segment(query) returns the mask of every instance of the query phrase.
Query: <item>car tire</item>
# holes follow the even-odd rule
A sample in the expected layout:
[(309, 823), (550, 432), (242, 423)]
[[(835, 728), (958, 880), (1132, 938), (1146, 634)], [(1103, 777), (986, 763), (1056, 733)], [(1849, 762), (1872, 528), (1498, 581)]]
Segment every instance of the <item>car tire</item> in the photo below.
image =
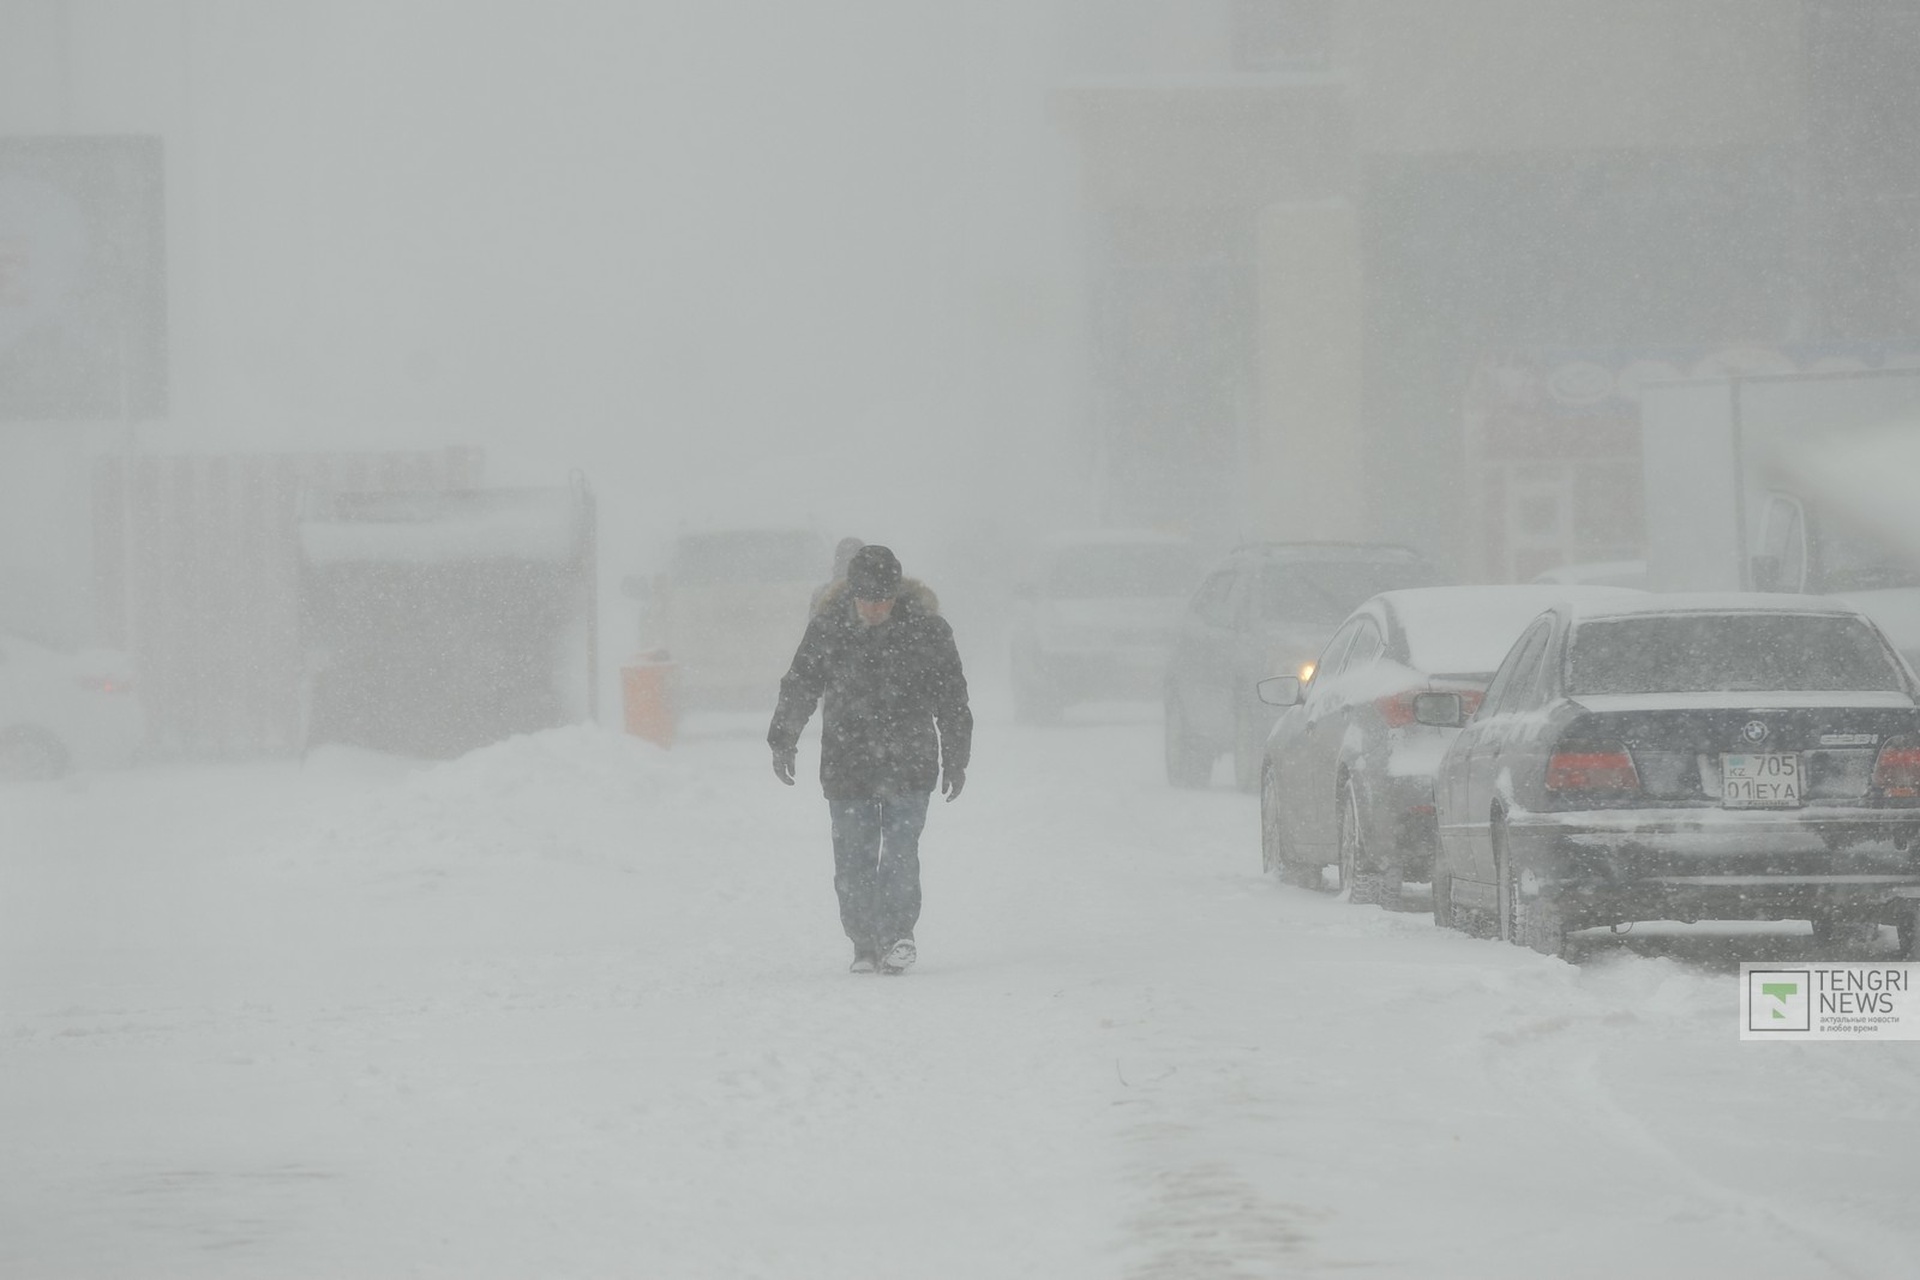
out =
[(34, 727), (16, 727), (0, 733), (0, 781), (28, 781), (49, 780), (63, 776), (71, 766), (70, 752), (57, 736), (48, 731)]
[(1880, 925), (1876, 920), (1864, 920), (1831, 911), (1815, 910), (1811, 921), (1814, 940), (1817, 946), (1848, 951), (1858, 951), (1870, 948), (1878, 941)]
[(1519, 945), (1528, 947), (1544, 955), (1565, 959), (1568, 949), (1567, 937), (1568, 931), (1563, 911), (1557, 902), (1546, 896), (1525, 897), (1521, 896), (1516, 903)]
[(1526, 895), (1521, 892), (1521, 876), (1512, 865), (1504, 819), (1496, 814), (1492, 829), (1502, 906), (1501, 934), (1514, 945), (1526, 947), (1549, 956), (1564, 958), (1567, 951), (1567, 926), (1563, 910), (1551, 896), (1546, 894)]
[(1188, 789), (1203, 788), (1210, 780), (1213, 758), (1203, 741), (1191, 734), (1182, 705), (1176, 698), (1169, 697), (1166, 702), (1163, 734), (1167, 781), (1173, 786)]
[(1355, 789), (1351, 781), (1342, 781), (1339, 803), (1339, 836), (1341, 884), (1348, 892), (1350, 902), (1359, 905), (1380, 905), (1389, 910), (1396, 908), (1400, 899), (1401, 881), (1397, 869), (1383, 871), (1369, 866), (1368, 844)]

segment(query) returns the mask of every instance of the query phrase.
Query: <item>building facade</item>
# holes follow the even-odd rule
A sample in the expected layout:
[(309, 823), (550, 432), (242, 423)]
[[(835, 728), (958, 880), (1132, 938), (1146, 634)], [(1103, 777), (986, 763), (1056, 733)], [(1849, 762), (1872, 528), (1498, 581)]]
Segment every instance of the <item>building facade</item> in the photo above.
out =
[(1218, 0), (1210, 5), (1133, 2), (1075, 9), (1080, 25), (1123, 24), (1128, 37), (1089, 36), (1060, 98), (1080, 141), (1090, 236), (1096, 433), (1104, 443), (1110, 518), (1174, 524), (1214, 538), (1376, 538), (1418, 544), (1472, 576), (1511, 576), (1517, 565), (1490, 558), (1482, 526), (1529, 519), (1552, 531), (1529, 564), (1632, 548), (1639, 479), (1631, 459), (1596, 470), (1576, 432), (1568, 459), (1469, 454), (1464, 409), (1487, 361), (1513, 352), (1774, 349), (1786, 344), (1894, 343), (1920, 329), (1920, 178), (1896, 121), (1915, 119), (1920, 8), (1887, 0), (1623, 0), (1599, 6), (1575, 0)]

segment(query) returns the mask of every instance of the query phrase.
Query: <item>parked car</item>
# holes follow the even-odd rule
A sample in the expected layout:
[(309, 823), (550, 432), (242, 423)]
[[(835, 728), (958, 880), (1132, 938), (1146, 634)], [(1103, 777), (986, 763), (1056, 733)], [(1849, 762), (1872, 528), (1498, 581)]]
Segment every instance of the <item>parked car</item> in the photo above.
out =
[(58, 777), (73, 768), (123, 767), (134, 759), (144, 739), (145, 723), (126, 658), (106, 649), (67, 654), (14, 636), (0, 634), (0, 781)]
[(805, 527), (692, 531), (676, 538), (664, 570), (650, 578), (628, 578), (625, 593), (641, 602), (640, 649), (665, 653), (674, 664), (674, 697), (683, 708), (737, 709), (770, 706), (807, 622), (815, 591), (832, 576), (833, 557), (822, 535)]
[(1435, 847), (1434, 775), (1456, 729), (1418, 723), (1412, 710), (1415, 697), (1427, 691), (1454, 691), (1467, 711), (1474, 709), (1515, 640), (1542, 611), (1565, 598), (1604, 601), (1642, 594), (1613, 589), (1518, 585), (1423, 588), (1386, 592), (1366, 602), (1342, 623), (1319, 657), (1310, 680), (1287, 674), (1260, 681), (1259, 695), (1282, 711), (1265, 745), (1261, 781), (1263, 865), (1294, 883), (1319, 888), (1327, 863), (1338, 865), (1340, 882), (1355, 903), (1395, 904), (1405, 881), (1428, 881)]
[(1434, 914), (1446, 926), (1471, 915), (1508, 940), (1559, 955), (1570, 930), (1650, 919), (1808, 919), (1821, 943), (1845, 946), (1894, 923), (1908, 955), (1915, 944), (1912, 893), (1920, 887), (1920, 710), (1914, 678), (1873, 621), (1844, 604), (1806, 597), (1679, 594), (1555, 606), (1530, 625), (1503, 663), (1471, 720), (1463, 697), (1435, 691), (1416, 698), (1415, 717), (1426, 724), (1464, 725), (1442, 761), (1436, 791), (1440, 847), (1433, 878)]
[(1263, 746), (1278, 711), (1259, 700), (1256, 683), (1276, 672), (1305, 672), (1338, 626), (1357, 605), (1382, 591), (1440, 584), (1444, 577), (1436, 566), (1405, 547), (1370, 544), (1316, 543), (1243, 545), (1230, 553), (1199, 583), (1178, 626), (1164, 684), (1164, 743), (1166, 775), (1173, 786), (1205, 786), (1220, 754), (1233, 754), (1236, 785), (1250, 792), (1258, 784)]
[(1094, 698), (1154, 697), (1162, 680), (1180, 611), (1202, 570), (1200, 559), (1187, 538), (1149, 531), (1099, 531), (1056, 535), (1043, 542), (1033, 576), (1015, 586), (1018, 609), (1010, 640), (1011, 677), (1017, 715), (1028, 721), (1050, 720), (1072, 703)]

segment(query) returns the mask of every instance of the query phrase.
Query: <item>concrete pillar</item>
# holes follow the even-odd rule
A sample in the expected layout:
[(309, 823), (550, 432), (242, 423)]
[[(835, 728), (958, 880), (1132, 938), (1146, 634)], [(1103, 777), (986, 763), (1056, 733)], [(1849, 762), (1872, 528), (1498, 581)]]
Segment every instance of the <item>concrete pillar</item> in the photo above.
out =
[(1257, 536), (1277, 540), (1345, 540), (1371, 537), (1365, 482), (1362, 404), (1363, 300), (1359, 239), (1354, 209), (1345, 200), (1268, 206), (1259, 217), (1257, 262), (1259, 403), (1248, 474), (1247, 510)]

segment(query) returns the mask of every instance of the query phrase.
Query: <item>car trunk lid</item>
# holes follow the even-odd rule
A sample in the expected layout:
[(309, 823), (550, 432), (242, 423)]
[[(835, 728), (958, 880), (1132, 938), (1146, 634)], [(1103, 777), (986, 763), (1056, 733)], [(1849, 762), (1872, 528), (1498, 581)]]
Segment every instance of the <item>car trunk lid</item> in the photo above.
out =
[[(1619, 797), (1619, 803), (1655, 801), (1663, 805), (1863, 803), (1876, 799), (1875, 766), (1885, 745), (1920, 733), (1920, 713), (1908, 695), (1892, 693), (1728, 693), (1651, 696), (1590, 696), (1577, 700), (1584, 713), (1571, 722), (1558, 744), (1561, 751), (1625, 751), (1638, 775), (1638, 795)], [(1792, 797), (1740, 787), (1739, 780), (1782, 756), (1792, 758)], [(1730, 770), (1737, 784), (1728, 790)]]

